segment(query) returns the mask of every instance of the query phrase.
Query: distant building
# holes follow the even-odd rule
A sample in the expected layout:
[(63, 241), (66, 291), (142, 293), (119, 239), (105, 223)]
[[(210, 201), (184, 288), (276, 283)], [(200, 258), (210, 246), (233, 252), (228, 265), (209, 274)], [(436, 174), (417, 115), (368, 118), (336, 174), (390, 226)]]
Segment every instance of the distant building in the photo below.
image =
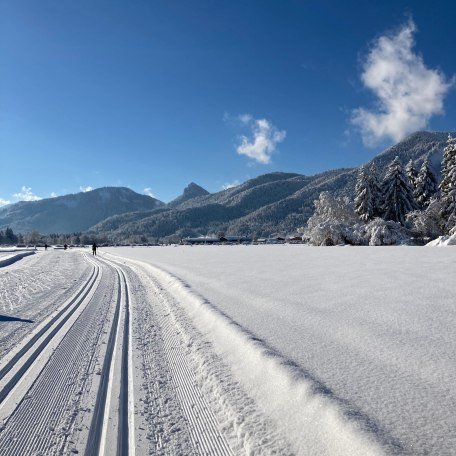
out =
[(303, 242), (302, 236), (297, 235), (294, 235), (287, 237), (286, 241), (289, 243), (299, 243)]
[(201, 236), (199, 237), (190, 237), (182, 239), (182, 243), (185, 244), (192, 244), (190, 245), (197, 244), (212, 244), (221, 242), (219, 237), (211, 236)]
[(231, 236), (209, 236), (191, 237), (183, 238), (181, 242), (183, 244), (189, 245), (198, 244), (198, 245), (205, 244), (224, 244), (247, 243), (252, 243), (252, 238), (244, 236), (239, 236), (233, 235)]

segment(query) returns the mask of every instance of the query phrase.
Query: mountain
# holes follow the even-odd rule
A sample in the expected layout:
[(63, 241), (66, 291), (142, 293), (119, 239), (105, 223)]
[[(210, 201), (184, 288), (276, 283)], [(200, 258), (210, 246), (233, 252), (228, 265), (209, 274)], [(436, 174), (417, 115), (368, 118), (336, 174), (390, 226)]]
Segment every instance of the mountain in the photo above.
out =
[[(228, 234), (255, 234), (263, 236), (278, 233), (290, 232), (305, 224), (314, 211), (313, 203), (322, 191), (328, 191), (337, 196), (354, 197), (354, 190), (358, 168), (332, 170), (312, 176), (306, 176), (295, 173), (269, 173), (250, 180), (235, 187), (212, 194), (204, 194), (186, 198), (178, 198), (155, 212), (146, 212), (127, 215), (115, 216), (92, 227), (91, 232), (109, 235), (114, 240), (121, 240), (132, 236), (143, 235), (153, 238), (174, 238), (220, 232)], [(411, 158), (418, 168), (425, 159), (429, 158), (437, 174), (440, 174), (440, 160), (449, 133), (417, 132), (379, 154), (370, 163), (375, 162), (381, 175), (385, 172), (387, 164), (398, 154), (404, 166)]]
[[(133, 236), (144, 235), (155, 238), (191, 236), (222, 231), (228, 234), (250, 234), (254, 232), (263, 235), (291, 226), (301, 226), (313, 211), (313, 202), (323, 190), (330, 190), (343, 184), (333, 184), (334, 180), (341, 183), (351, 170), (342, 169), (325, 172), (314, 176), (304, 176), (299, 174), (275, 172), (263, 175), (232, 188), (216, 193), (194, 198), (184, 202), (178, 206), (162, 208), (156, 213), (135, 214), (133, 219), (124, 223), (126, 216), (115, 216), (94, 226), (91, 231), (100, 234), (107, 234), (114, 240), (120, 240)], [(306, 199), (309, 207), (304, 211)]]
[[(42, 233), (65, 233), (83, 231), (106, 236), (114, 241), (123, 241), (134, 237), (145, 236), (150, 239), (176, 239), (180, 237), (222, 232), (228, 235), (237, 234), (266, 236), (271, 234), (292, 232), (305, 224), (314, 211), (314, 202), (322, 191), (328, 191), (337, 196), (346, 196), (353, 199), (358, 168), (332, 170), (311, 176), (295, 173), (275, 172), (262, 175), (231, 188), (212, 194), (193, 182), (187, 186), (181, 195), (166, 205), (151, 197), (138, 194), (126, 188), (107, 187), (86, 192), (33, 202), (20, 202), (0, 209), (0, 229), (10, 226), (16, 232), (27, 232), (35, 229)], [(448, 133), (417, 132), (395, 145), (378, 154), (371, 162), (375, 162), (380, 173), (384, 174), (387, 165), (398, 154), (404, 166), (411, 158), (418, 168), (425, 159), (429, 158), (437, 174), (440, 175), (440, 164)]]
[(169, 207), (177, 207), (185, 202), (198, 197), (203, 196), (209, 195), (209, 192), (200, 186), (192, 182), (184, 189), (184, 190), (182, 195), (179, 196), (169, 203), (168, 204)]
[(105, 187), (89, 191), (36, 201), (26, 202), (24, 201), (0, 208), (0, 230), (10, 226), (15, 232), (28, 232), (36, 230), (43, 234), (56, 233), (66, 233), (83, 231), (115, 214), (121, 214), (127, 212), (153, 210), (165, 205), (162, 202), (149, 196), (139, 194), (127, 188), (121, 187)]

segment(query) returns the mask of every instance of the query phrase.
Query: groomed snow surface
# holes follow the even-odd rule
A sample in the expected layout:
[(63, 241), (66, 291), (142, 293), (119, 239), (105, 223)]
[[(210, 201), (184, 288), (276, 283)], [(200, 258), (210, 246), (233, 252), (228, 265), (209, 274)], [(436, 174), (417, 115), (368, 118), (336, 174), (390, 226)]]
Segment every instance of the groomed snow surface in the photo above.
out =
[(454, 248), (441, 249), (414, 247), (311, 247), (300, 245), (269, 245), (265, 246), (204, 246), (103, 248), (95, 258), (87, 250), (39, 251), (0, 269), (0, 455), (72, 454), (99, 455), (273, 455), (334, 455), (456, 455), (455, 316)]

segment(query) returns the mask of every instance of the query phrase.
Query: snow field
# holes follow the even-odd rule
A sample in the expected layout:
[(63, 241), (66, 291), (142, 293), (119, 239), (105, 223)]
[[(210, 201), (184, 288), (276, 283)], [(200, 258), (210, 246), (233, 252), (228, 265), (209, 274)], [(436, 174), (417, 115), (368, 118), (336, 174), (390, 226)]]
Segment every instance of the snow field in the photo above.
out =
[[(234, 430), (232, 446), (242, 453), (279, 454), (357, 455), (383, 455), (383, 449), (373, 436), (363, 430), (369, 423), (347, 419), (343, 405), (334, 400), (329, 392), (295, 364), (270, 348), (263, 342), (217, 309), (207, 300), (190, 289), (189, 285), (161, 269), (147, 265), (151, 275), (159, 282), (160, 294), (169, 293), (184, 310), (203, 338), (210, 341), (210, 347), (197, 347), (197, 370), (204, 370), (203, 390), (218, 395), (220, 401), (225, 401), (221, 419)], [(233, 386), (242, 390), (255, 401), (255, 406), (273, 423), (273, 427), (265, 428), (263, 424), (249, 425), (245, 409), (240, 408), (231, 410), (226, 401), (227, 392), (221, 391), (220, 379), (205, 367), (211, 357), (211, 348), (227, 364), (238, 385)], [(190, 332), (174, 317), (171, 326), (182, 328), (183, 333)], [(199, 436), (204, 435), (203, 431), (198, 429), (198, 423), (190, 418), (192, 426)], [(178, 393), (183, 390), (185, 397), (191, 395), (178, 379)], [(218, 451), (202, 446), (210, 454), (231, 454)], [(197, 344), (195, 335), (187, 338), (187, 345)], [(170, 362), (176, 366), (185, 366), (184, 362), (180, 359)], [(247, 398), (241, 396), (240, 401), (245, 402)], [(210, 410), (210, 405), (200, 407)], [(185, 403), (185, 398), (181, 396), (181, 402)], [(262, 420), (255, 416), (252, 420)], [(168, 349), (168, 353), (177, 353)], [(239, 449), (239, 439), (242, 443)]]
[[(425, 249), (418, 247), (315, 248), (303, 246), (212, 246), (163, 248), (128, 248), (106, 249), (114, 254), (148, 263), (170, 273), (165, 290), (172, 290), (195, 326), (211, 343), (213, 348), (248, 395), (255, 398), (256, 407), (272, 407), (274, 393), (279, 414), (281, 406), (302, 399), (301, 415), (310, 417), (297, 425), (290, 423), (291, 433), (300, 434), (311, 428), (307, 436), (299, 436), (292, 443), (317, 450), (315, 454), (337, 454), (339, 444), (366, 445), (369, 452), (452, 455), (456, 450), (456, 387), (453, 380), (456, 376), (454, 326), (456, 322), (454, 264), (452, 249)], [(278, 430), (287, 427), (276, 412), (263, 408), (264, 414), (273, 420)], [(256, 387), (255, 372), (265, 372), (264, 389)], [(233, 326), (240, 331), (244, 341), (236, 335), (229, 339), (225, 327)], [(320, 438), (324, 439), (325, 432), (332, 434), (324, 449), (318, 447)], [(321, 415), (324, 428), (311, 427)], [(250, 345), (256, 345), (249, 362), (241, 363), (250, 354)], [(199, 304), (183, 296), (189, 291)], [(285, 369), (287, 381), (275, 373)], [(176, 290), (176, 276), (182, 281)], [(319, 411), (312, 416), (312, 407)], [(207, 316), (204, 307), (211, 309)]]
[(0, 270), (0, 292), (10, 312), (0, 315), (0, 350), (9, 355), (0, 358), (0, 455), (92, 453), (86, 442), (99, 435), (103, 454), (209, 455), (308, 455), (455, 454), (456, 445), (456, 378), (454, 327), (456, 321), (453, 249), (409, 248), (316, 248), (299, 246), (218, 246), (110, 249), (95, 258), (82, 252), (39, 252)]

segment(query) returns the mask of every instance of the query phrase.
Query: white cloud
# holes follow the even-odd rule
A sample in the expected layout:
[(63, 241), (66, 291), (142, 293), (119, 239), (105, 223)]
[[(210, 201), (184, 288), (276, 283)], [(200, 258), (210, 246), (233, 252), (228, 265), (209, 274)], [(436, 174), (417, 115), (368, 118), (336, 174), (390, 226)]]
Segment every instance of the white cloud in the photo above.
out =
[(247, 124), (253, 120), (253, 119), (252, 115), (248, 114), (241, 114), (240, 116), (239, 114), (239, 119), (242, 123)]
[(14, 197), (22, 201), (37, 201), (42, 199), (41, 197), (34, 194), (33, 193), (31, 188), (30, 187), (22, 186), (21, 191), (17, 193), (13, 194)]
[(92, 186), (88, 186), (84, 187), (85, 186), (80, 186), (80, 191), (83, 192), (88, 192), (93, 190), (93, 187)]
[(251, 129), (251, 137), (241, 136), (241, 142), (237, 148), (237, 154), (244, 155), (255, 160), (259, 163), (266, 164), (270, 163), (272, 155), (276, 149), (277, 145), (284, 140), (287, 132), (278, 130), (271, 122), (265, 119), (255, 119), (249, 114), (244, 114), (239, 116), (240, 121)]
[(378, 100), (376, 109), (370, 110), (361, 107), (353, 111), (351, 120), (354, 125), (359, 128), (365, 144), (371, 146), (386, 138), (398, 141), (404, 138), (408, 134), (425, 127), (433, 115), (443, 113), (443, 101), (454, 80), (449, 80), (438, 70), (426, 67), (421, 56), (413, 52), (415, 25), (410, 19), (397, 33), (383, 35), (375, 41), (363, 65), (363, 71), (361, 77), (363, 84), (375, 94)]
[(53, 192), (52, 192), (50, 196), (52, 198), (54, 198), (58, 196), (57, 193)]
[(155, 198), (155, 196), (150, 187), (148, 187), (143, 189), (143, 193), (153, 198)]
[(10, 201), (6, 200), (2, 198), (0, 198), (0, 206), (2, 206), (10, 204)]
[(237, 186), (241, 184), (240, 183), (239, 180), (236, 180), (230, 183), (225, 183), (223, 186), (222, 184), (222, 189), (226, 190)]

